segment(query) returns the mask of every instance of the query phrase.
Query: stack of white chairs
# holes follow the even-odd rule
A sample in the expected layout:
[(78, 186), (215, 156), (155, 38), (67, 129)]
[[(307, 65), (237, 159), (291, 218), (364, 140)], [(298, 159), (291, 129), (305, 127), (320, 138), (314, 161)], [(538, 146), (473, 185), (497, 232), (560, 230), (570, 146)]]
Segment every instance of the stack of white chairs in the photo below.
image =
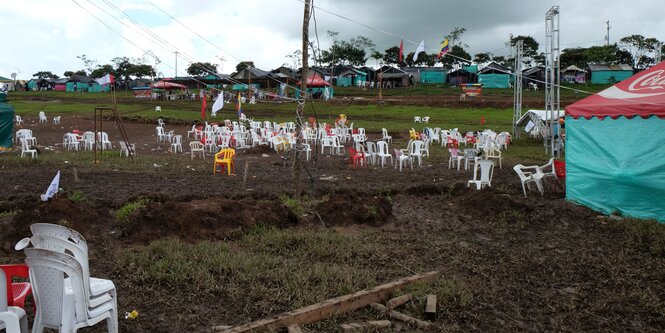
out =
[[(44, 328), (52, 328), (64, 332), (75, 332), (80, 328), (92, 326), (105, 320), (108, 332), (118, 333), (118, 324), (117, 295), (114, 283), (110, 280), (90, 277), (87, 242), (77, 231), (59, 225), (40, 223), (31, 225), (32, 237), (21, 241), (16, 247), (17, 251), (23, 249), (26, 256), (26, 263), (29, 267), (32, 290), (36, 305), (36, 311), (32, 332), (42, 332)], [(31, 244), (33, 248), (24, 248)]]

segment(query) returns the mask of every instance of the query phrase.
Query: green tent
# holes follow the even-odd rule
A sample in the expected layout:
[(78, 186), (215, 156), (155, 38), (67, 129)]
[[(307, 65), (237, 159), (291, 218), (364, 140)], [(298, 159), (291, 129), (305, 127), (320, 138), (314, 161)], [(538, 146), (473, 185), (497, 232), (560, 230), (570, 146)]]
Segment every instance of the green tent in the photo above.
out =
[(8, 148), (6, 149), (12, 148), (13, 138), (14, 108), (5, 102), (7, 94), (0, 93), (0, 148)]
[(655, 80), (665, 69), (665, 61), (611, 87), (570, 105), (566, 109), (566, 199), (582, 204), (602, 213), (642, 218), (650, 218), (665, 222), (665, 156), (662, 152), (662, 144), (665, 139), (665, 80)]
[(478, 74), (478, 83), (481, 83), (483, 88), (511, 88), (510, 81), (510, 74)]

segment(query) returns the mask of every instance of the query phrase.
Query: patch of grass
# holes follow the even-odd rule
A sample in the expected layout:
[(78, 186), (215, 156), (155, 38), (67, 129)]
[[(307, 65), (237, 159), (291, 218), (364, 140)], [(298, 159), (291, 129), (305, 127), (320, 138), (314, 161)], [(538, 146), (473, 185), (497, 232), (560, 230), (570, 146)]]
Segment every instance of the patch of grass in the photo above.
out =
[(133, 221), (133, 215), (140, 210), (145, 209), (150, 202), (150, 200), (146, 198), (140, 198), (136, 200), (128, 203), (116, 211), (116, 221), (121, 229), (128, 227)]
[(13, 217), (22, 211), (20, 209), (16, 209), (14, 210), (4, 211), (0, 212), (0, 218), (11, 217)]
[(624, 227), (629, 236), (630, 242), (632, 242), (635, 247), (648, 251), (660, 257), (665, 257), (665, 225), (654, 220), (627, 219), (620, 222)]
[(280, 198), (282, 204), (292, 211), (296, 216), (301, 216), (304, 212), (305, 210), (303, 206), (298, 200), (298, 199), (291, 197), (293, 196), (285, 195), (281, 195)]
[(87, 198), (79, 191), (74, 191), (68, 195), (69, 200), (73, 201), (71, 202), (79, 203), (87, 201)]
[(268, 313), (271, 309), (257, 308), (256, 304), (271, 304), (270, 308), (282, 306), (284, 310), (308, 305), (337, 295), (341, 295), (373, 286), (382, 275), (371, 266), (359, 266), (357, 262), (367, 262), (356, 258), (360, 256), (367, 256), (377, 250), (376, 244), (367, 244), (359, 239), (337, 235), (331, 231), (322, 233), (285, 231), (272, 228), (260, 228), (234, 242), (203, 242), (189, 244), (176, 239), (168, 239), (155, 241), (145, 248), (121, 253), (118, 262), (133, 283), (146, 284), (185, 291), (197, 295), (219, 294), (235, 300), (243, 300), (243, 304), (255, 304), (246, 310), (247, 315), (260, 315)]

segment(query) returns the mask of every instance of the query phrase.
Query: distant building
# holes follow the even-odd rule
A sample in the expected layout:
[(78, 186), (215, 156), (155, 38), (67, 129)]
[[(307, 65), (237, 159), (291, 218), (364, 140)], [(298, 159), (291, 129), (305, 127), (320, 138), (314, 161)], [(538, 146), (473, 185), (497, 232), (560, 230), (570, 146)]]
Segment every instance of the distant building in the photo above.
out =
[(488, 64), (478, 71), (478, 83), (481, 83), (483, 88), (510, 88), (512, 70), (493, 61)]
[(404, 67), (403, 70), (412, 75), (415, 82), (422, 83), (445, 83), (447, 80), (447, 75), (448, 69), (444, 67)]
[(590, 74), (590, 83), (595, 84), (613, 84), (621, 81), (633, 75), (633, 71), (631, 66), (626, 64), (611, 65), (603, 64), (587, 64), (588, 70)]

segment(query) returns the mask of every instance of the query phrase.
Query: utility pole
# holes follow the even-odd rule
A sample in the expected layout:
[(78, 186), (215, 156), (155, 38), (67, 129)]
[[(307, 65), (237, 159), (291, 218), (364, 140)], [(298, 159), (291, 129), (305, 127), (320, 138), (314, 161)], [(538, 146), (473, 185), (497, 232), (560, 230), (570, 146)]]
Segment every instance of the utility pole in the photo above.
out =
[(609, 37), (610, 28), (611, 28), (609, 24), (609, 20), (607, 21), (606, 22), (606, 29), (607, 31), (606, 36), (605, 40), (606, 38), (606, 46), (609, 46), (610, 42)]
[(300, 98), (297, 102), (296, 115), (296, 130), (295, 134), (296, 140), (296, 146), (294, 150), (294, 165), (295, 191), (294, 196), (300, 203), (301, 197), (301, 176), (300, 153), (302, 146), (302, 139), (301, 135), (303, 123), (303, 119), (304, 105), (307, 98), (308, 61), (308, 41), (309, 21), (311, 4), (311, 0), (305, 0), (304, 14), (302, 32), (302, 62), (301, 85), (301, 91)]
[(175, 72), (174, 79), (176, 78), (178, 74), (177, 65), (178, 61), (177, 63), (178, 57), (178, 51), (174, 51), (175, 57)]

